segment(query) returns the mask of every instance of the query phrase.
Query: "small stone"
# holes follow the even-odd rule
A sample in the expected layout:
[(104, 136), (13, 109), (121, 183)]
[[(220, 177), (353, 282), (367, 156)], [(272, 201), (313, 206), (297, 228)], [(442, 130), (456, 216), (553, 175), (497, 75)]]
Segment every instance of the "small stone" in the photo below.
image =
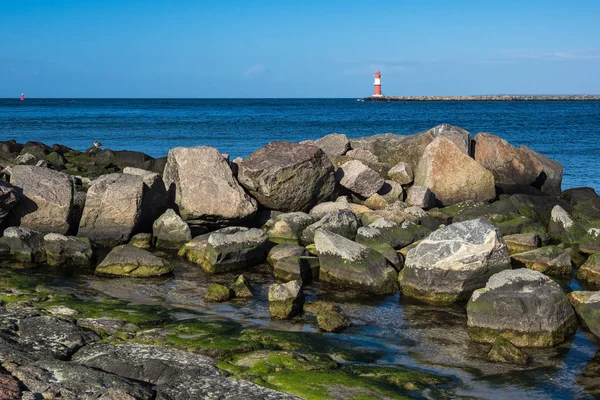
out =
[(147, 250), (152, 248), (152, 234), (148, 233), (139, 233), (135, 235), (130, 239), (129, 244), (138, 248)]
[(271, 318), (282, 319), (289, 319), (302, 312), (304, 301), (304, 295), (302, 291), (302, 287), (300, 282), (296, 280), (281, 284), (273, 284), (269, 286), (269, 291), (268, 296), (270, 307)]
[(208, 287), (207, 292), (204, 298), (204, 302), (221, 302), (229, 300), (233, 297), (233, 291), (229, 288), (223, 285), (218, 284), (214, 283), (210, 283)]
[(405, 201), (407, 204), (417, 206), (423, 209), (427, 209), (435, 207), (435, 196), (432, 191), (428, 188), (424, 186), (411, 186), (407, 191), (407, 196)]
[(187, 223), (172, 209), (167, 209), (153, 224), (153, 235), (155, 239), (155, 245), (157, 248), (170, 249), (179, 249), (184, 244), (190, 241), (192, 238), (191, 230)]
[(538, 234), (534, 232), (530, 232), (528, 233), (523, 233), (519, 234), (507, 235), (503, 237), (511, 255), (537, 249), (541, 246), (541, 240)]
[(380, 210), (385, 208), (388, 204), (388, 203), (384, 197), (376, 193), (374, 194), (364, 201), (364, 205), (368, 207), (373, 210)]
[(336, 181), (343, 187), (356, 194), (366, 198), (371, 196), (381, 189), (384, 183), (384, 179), (375, 171), (365, 165), (361, 161), (355, 160), (351, 160), (341, 165), (335, 173)]
[(384, 184), (377, 194), (381, 196), (386, 202), (390, 204), (398, 201), (402, 201), (404, 198), (404, 190), (402, 186), (398, 183), (390, 180), (385, 180)]
[(317, 322), (320, 329), (327, 332), (339, 332), (351, 326), (351, 322), (343, 315), (338, 307), (331, 303), (320, 301), (316, 301), (306, 305), (305, 309), (308, 311), (317, 315)]
[(411, 167), (408, 163), (400, 162), (397, 164), (388, 171), (388, 176), (391, 180), (396, 182), (402, 185), (406, 185), (412, 183), (414, 178), (413, 171)]
[(244, 298), (253, 297), (252, 289), (250, 284), (246, 277), (242, 274), (240, 274), (236, 281), (231, 288), (237, 298)]

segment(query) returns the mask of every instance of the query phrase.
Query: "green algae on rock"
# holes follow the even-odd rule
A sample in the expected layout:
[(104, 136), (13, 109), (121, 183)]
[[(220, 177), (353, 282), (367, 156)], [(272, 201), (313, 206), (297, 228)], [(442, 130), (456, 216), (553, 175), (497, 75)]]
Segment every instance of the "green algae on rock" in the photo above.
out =
[(204, 298), (205, 302), (221, 302), (229, 300), (233, 297), (233, 291), (229, 288), (223, 285), (218, 284), (214, 283), (210, 283), (208, 287), (207, 292)]
[(526, 268), (544, 273), (550, 275), (563, 275), (568, 276), (572, 273), (571, 251), (570, 249), (566, 249), (556, 246), (547, 246), (521, 253), (514, 254), (510, 257), (518, 264), (524, 265)]
[(147, 277), (160, 276), (172, 272), (173, 268), (168, 262), (158, 257), (147, 251), (128, 244), (115, 247), (96, 268), (96, 273), (109, 276)]
[(373, 294), (389, 294), (394, 293), (398, 290), (397, 273), (392, 267), (388, 265), (387, 260), (378, 252), (370, 248), (354, 242), (341, 236), (319, 228), (315, 234), (315, 243), (319, 258), (320, 266), (320, 280), (342, 287), (352, 287)]
[(490, 361), (526, 365), (529, 360), (529, 356), (524, 352), (514, 345), (508, 340), (502, 337), (498, 337), (494, 342), (487, 356)]
[(577, 321), (571, 305), (559, 285), (540, 272), (524, 269), (505, 270), (490, 277), (485, 287), (474, 292), (467, 305), (467, 323), (469, 335), (474, 342), (492, 343), (499, 337), (503, 337), (518, 347), (551, 347), (562, 342), (577, 330)]

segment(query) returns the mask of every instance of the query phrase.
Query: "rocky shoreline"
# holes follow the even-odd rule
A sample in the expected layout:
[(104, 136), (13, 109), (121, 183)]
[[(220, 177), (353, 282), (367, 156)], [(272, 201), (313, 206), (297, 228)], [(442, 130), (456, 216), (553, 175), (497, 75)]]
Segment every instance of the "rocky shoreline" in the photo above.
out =
[[(537, 349), (562, 345), (581, 327), (599, 337), (600, 271), (600, 197), (592, 188), (561, 189), (563, 166), (525, 146), (516, 147), (489, 133), (472, 134), (459, 127), (443, 124), (412, 136), (385, 134), (350, 140), (344, 134), (331, 134), (313, 142), (273, 142), (243, 159), (231, 160), (213, 147), (174, 148), (161, 160), (136, 152), (91, 148), (82, 152), (56, 144), (0, 142), (0, 221), (4, 233), (0, 239), (0, 398), (120, 398), (143, 399), (236, 398), (401, 398), (429, 393), (452, 393), (457, 384), (452, 378), (425, 371), (370, 363), (368, 352), (350, 348), (326, 335), (252, 328), (214, 318), (176, 320), (163, 307), (131, 304), (95, 291), (71, 291), (41, 282), (35, 271), (50, 269), (74, 276), (94, 274), (110, 283), (125, 279), (168, 281), (181, 263), (221, 279), (208, 285), (202, 299), (208, 308), (231, 302), (244, 304), (263, 292), (273, 321), (298, 319), (310, 314), (321, 332), (342, 332), (356, 322), (336, 303), (305, 294), (316, 283), (322, 292), (370, 300), (395, 294), (453, 312), (455, 306), (465, 311), (467, 332), (488, 363), (506, 363), (514, 368), (535, 368)], [(588, 291), (574, 291), (556, 282), (572, 277)], [(255, 267), (271, 276), (268, 285), (250, 278)]]
[(472, 96), (377, 96), (373, 96), (362, 99), (363, 101), (374, 102), (414, 101), (600, 101), (600, 95), (474, 95)]

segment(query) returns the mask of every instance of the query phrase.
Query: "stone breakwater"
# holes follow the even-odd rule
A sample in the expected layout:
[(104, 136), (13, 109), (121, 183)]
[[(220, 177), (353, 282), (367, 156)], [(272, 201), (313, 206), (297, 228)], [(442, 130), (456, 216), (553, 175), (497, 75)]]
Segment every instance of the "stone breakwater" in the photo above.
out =
[(394, 96), (368, 97), (363, 99), (364, 101), (379, 102), (410, 101), (600, 101), (600, 95), (474, 95), (472, 96)]
[[(341, 332), (353, 323), (335, 304), (318, 300), (305, 304), (304, 290), (315, 281), (331, 293), (348, 292), (359, 298), (397, 294), (440, 307), (456, 304), (466, 308), (469, 338), (485, 347), (488, 360), (526, 366), (532, 361), (527, 347), (554, 347), (571, 337), (580, 324), (600, 337), (600, 291), (565, 292), (551, 277), (570, 277), (574, 272), (581, 283), (595, 289), (600, 283), (600, 197), (592, 188), (561, 189), (563, 166), (526, 146), (516, 147), (489, 132), (473, 135), (460, 127), (444, 124), (410, 136), (383, 134), (352, 140), (336, 132), (318, 140), (299, 143), (272, 142), (244, 159), (230, 160), (213, 147), (173, 148), (164, 159), (154, 159), (142, 153), (92, 149), (81, 152), (55, 144), (0, 142), (0, 163), (4, 180), (0, 181), (0, 262), (3, 269), (62, 268), (76, 274), (92, 271), (105, 278), (170, 276), (174, 268), (168, 257), (178, 257), (213, 275), (235, 273), (237, 280), (210, 284), (204, 300), (208, 304), (249, 299), (258, 289), (245, 274), (255, 266), (268, 264), (277, 282), (266, 287), (272, 319), (296, 319), (304, 313), (314, 315), (321, 331)], [(363, 395), (384, 396), (409, 390), (430, 390), (444, 381), (429, 376), (420, 380), (407, 370), (345, 369), (328, 354), (314, 352), (314, 344), (291, 345), (301, 338), (283, 339), (271, 331), (249, 333), (237, 328), (208, 328), (214, 325), (164, 325), (160, 310), (129, 307), (114, 301), (83, 302), (47, 287), (34, 287), (9, 279), (0, 286), (0, 391), (35, 398), (77, 398), (77, 393), (134, 398), (220, 398), (226, 393), (252, 398), (295, 398), (274, 388), (301, 396), (332, 398), (360, 384)], [(267, 376), (283, 369), (303, 381), (317, 380), (314, 370), (328, 377), (316, 396), (308, 387), (288, 382), (273, 386)], [(262, 387), (244, 380), (259, 376)], [(182, 351), (192, 348), (203, 356)]]

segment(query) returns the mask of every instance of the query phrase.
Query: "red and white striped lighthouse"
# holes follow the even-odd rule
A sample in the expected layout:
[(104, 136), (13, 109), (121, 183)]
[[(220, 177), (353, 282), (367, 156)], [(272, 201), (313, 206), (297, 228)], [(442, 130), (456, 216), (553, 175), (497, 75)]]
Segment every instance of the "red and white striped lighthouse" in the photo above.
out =
[(382, 97), (381, 88), (381, 75), (380, 71), (376, 71), (375, 75), (374, 76), (374, 90), (373, 97)]

